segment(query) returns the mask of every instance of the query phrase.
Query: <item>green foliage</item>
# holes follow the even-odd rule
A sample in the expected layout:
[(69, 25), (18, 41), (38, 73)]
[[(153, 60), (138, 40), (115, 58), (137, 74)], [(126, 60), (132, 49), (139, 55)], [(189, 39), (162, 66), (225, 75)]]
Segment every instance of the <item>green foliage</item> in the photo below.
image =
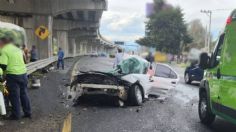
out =
[(196, 48), (201, 49), (205, 47), (205, 43), (207, 34), (207, 31), (206, 30), (199, 19), (196, 19), (192, 21), (188, 24), (188, 33), (193, 39), (192, 43), (189, 46), (189, 48)]
[(178, 7), (174, 7), (170, 5), (166, 4), (164, 0), (155, 0), (155, 12), (154, 14), (150, 16), (149, 20), (146, 24), (146, 37), (143, 38), (139, 40), (137, 40), (137, 43), (148, 46), (154, 46), (159, 51), (171, 53), (176, 54), (180, 53), (184, 44), (189, 43), (193, 40), (191, 38), (187, 33), (187, 27), (183, 19), (183, 15), (182, 10)]
[(151, 38), (146, 37), (138, 40), (136, 40), (136, 43), (140, 44), (144, 46), (151, 46), (149, 47), (155, 46), (153, 43)]

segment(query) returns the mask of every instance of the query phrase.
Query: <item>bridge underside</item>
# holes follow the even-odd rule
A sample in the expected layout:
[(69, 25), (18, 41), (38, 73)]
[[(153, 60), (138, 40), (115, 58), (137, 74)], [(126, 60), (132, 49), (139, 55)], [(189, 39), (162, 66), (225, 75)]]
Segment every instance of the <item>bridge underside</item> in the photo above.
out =
[[(72, 56), (92, 53), (92, 52), (113, 54), (116, 48), (112, 43), (106, 40), (100, 35), (99, 30), (100, 22), (103, 12), (103, 11), (107, 10), (107, 0), (4, 0), (0, 2), (0, 21), (8, 22), (16, 24), (25, 28), (27, 35), (28, 39), (27, 46), (30, 47), (35, 44), (39, 51), (40, 60), (41, 59), (52, 57), (56, 52), (59, 47), (63, 48), (67, 56)], [(43, 26), (47, 27), (50, 33), (49, 38), (42, 40), (35, 35), (35, 31), (39, 26)]]

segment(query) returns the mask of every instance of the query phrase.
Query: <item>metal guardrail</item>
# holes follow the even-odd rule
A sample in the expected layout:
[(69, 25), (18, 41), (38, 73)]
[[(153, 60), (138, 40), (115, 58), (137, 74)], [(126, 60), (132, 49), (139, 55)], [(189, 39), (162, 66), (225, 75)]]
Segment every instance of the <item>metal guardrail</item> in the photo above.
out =
[(34, 72), (47, 66), (56, 61), (57, 61), (57, 57), (52, 57), (50, 58), (41, 60), (27, 64), (27, 73), (28, 75)]
[[(31, 74), (36, 71), (40, 69), (44, 68), (53, 63), (57, 61), (57, 56), (53, 56), (55, 57), (51, 57), (46, 59), (38, 60), (38, 61), (27, 64), (27, 73), (28, 75)], [(77, 55), (72, 56), (74, 55), (69, 55), (64, 58), (69, 58), (73, 57), (84, 56), (80, 54), (75, 54)]]

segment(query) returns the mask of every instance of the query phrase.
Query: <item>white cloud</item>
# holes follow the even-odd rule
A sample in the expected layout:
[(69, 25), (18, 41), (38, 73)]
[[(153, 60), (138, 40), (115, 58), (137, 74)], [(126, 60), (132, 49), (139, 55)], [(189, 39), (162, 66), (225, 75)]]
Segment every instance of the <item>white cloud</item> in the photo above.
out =
[[(112, 40), (123, 40), (125, 41), (136, 40), (137, 36), (143, 36), (145, 31), (144, 25), (145, 19), (145, 7), (147, 2), (152, 2), (152, 0), (108, 0), (109, 8), (107, 12), (104, 12), (101, 25), (101, 31), (104, 36), (108, 36)], [(212, 33), (216, 34), (224, 29), (225, 23), (227, 18), (230, 14), (231, 10), (235, 8), (236, 2), (235, 0), (167, 0), (167, 2), (176, 6), (180, 6), (183, 10), (185, 21), (188, 22), (194, 19), (200, 19), (204, 25), (208, 25), (210, 19), (206, 15), (201, 13), (200, 10), (203, 9), (213, 10), (212, 23)], [(216, 10), (218, 9), (229, 9), (227, 10)]]
[(142, 35), (128, 35), (130, 36), (126, 35), (122, 35), (110, 34), (105, 36), (108, 40), (119, 41), (134, 42), (134, 40), (137, 40), (141, 38), (142, 37), (144, 36)]
[(129, 27), (134, 25), (137, 21), (140, 22), (141, 22), (140, 25), (142, 25), (142, 19), (144, 18), (144, 17), (136, 13), (127, 14), (123, 14), (120, 12), (108, 12), (104, 14), (103, 20), (102, 24), (108, 26), (106, 27), (110, 29), (110, 30), (115, 32), (116, 31), (121, 31), (125, 29), (125, 28), (129, 28)]

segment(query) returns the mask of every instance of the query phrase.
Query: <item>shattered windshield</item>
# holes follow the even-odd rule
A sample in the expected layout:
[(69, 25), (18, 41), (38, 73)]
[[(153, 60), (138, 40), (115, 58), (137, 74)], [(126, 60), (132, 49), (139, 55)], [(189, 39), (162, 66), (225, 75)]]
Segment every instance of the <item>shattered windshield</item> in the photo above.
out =
[(148, 67), (149, 65), (147, 61), (141, 58), (135, 57), (131, 57), (127, 59), (122, 61), (119, 65), (118, 63), (117, 69), (122, 71), (120, 72), (123, 74), (146, 74), (147, 72)]

